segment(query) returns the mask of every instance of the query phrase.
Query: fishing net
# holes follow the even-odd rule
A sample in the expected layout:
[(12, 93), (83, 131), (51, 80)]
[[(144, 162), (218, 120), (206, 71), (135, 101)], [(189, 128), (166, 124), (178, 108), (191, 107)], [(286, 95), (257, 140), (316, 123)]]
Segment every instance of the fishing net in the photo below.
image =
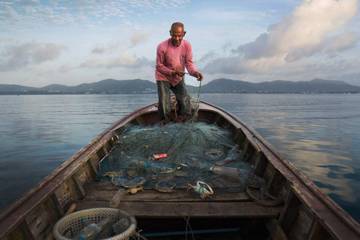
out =
[[(249, 164), (241, 160), (242, 155), (238, 145), (233, 140), (233, 135), (229, 130), (221, 128), (217, 125), (200, 122), (190, 123), (170, 123), (164, 126), (156, 125), (149, 126), (135, 125), (128, 126), (119, 136), (119, 140), (112, 152), (100, 163), (100, 175), (103, 180), (110, 180), (116, 185), (122, 187), (129, 187), (137, 185), (142, 185), (147, 189), (162, 187), (186, 188), (189, 183), (194, 183), (197, 181), (203, 181), (216, 188), (236, 188), (236, 191), (242, 191), (248, 176), (252, 170)], [(232, 178), (227, 177), (221, 166), (214, 172), (213, 166), (225, 164), (228, 169), (236, 170), (236, 178), (231, 173)]]

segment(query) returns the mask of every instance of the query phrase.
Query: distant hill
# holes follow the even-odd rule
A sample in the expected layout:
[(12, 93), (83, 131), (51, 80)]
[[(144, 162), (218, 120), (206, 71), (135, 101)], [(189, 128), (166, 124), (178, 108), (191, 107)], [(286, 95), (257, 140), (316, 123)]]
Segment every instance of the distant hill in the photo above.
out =
[(146, 80), (137, 79), (129, 80), (123, 80), (105, 79), (107, 80), (102, 80), (98, 82), (92, 83), (86, 83), (75, 86), (68, 86), (55, 84), (46, 86), (40, 89), (47, 92), (60, 93), (69, 93), (74, 94), (78, 93), (79, 94), (83, 93), (94, 94), (109, 94), (120, 93), (124, 94), (131, 93), (151, 93), (156, 92), (156, 86), (153, 82)]
[(256, 83), (252, 83), (244, 81), (227, 79), (217, 79), (210, 82), (203, 87), (202, 92), (213, 93), (360, 93), (360, 87), (349, 84), (342, 81), (324, 80), (320, 79), (316, 79), (309, 81), (300, 81), (296, 82), (288, 81), (281, 81), (283, 80), (264, 82)]
[(0, 94), (12, 94), (25, 93), (31, 91), (35, 91), (38, 89), (33, 87), (28, 87), (19, 85), (7, 84), (0, 84)]
[[(352, 85), (342, 81), (316, 79), (309, 81), (300, 81), (296, 82), (277, 80), (279, 81), (274, 81), (254, 83), (239, 80), (225, 79), (223, 78), (214, 80), (204, 85), (201, 90), (202, 93), (360, 93), (360, 87)], [(14, 85), (0, 84), (0, 94), (125, 94), (148, 93), (157, 93), (157, 88), (155, 83), (147, 80), (136, 79), (130, 80), (122, 80), (106, 79), (92, 83), (86, 83), (75, 86), (69, 86), (57, 84), (54, 84), (39, 88)], [(188, 86), (188, 91), (193, 93), (197, 91), (197, 87), (192, 86)]]

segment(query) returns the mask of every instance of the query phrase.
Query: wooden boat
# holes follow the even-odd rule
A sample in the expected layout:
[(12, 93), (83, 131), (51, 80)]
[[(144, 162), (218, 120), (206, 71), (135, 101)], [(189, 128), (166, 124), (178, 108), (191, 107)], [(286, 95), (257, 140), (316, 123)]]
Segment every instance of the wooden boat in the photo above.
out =
[[(203, 200), (184, 191), (178, 191), (169, 195), (147, 190), (135, 195), (130, 195), (121, 201), (120, 208), (125, 210), (137, 218), (139, 228), (145, 231), (168, 233), (168, 238), (173, 237), (181, 240), (184, 236), (180, 230), (185, 228), (184, 221), (191, 219), (192, 229), (195, 234), (210, 234), (207, 239), (296, 239), (360, 239), (360, 225), (341, 208), (315, 186), (313, 182), (301, 173), (291, 164), (274, 151), (272, 146), (254, 131), (245, 125), (234, 116), (219, 108), (201, 101), (197, 120), (214, 124), (232, 130), (235, 141), (241, 146), (245, 159), (254, 166), (256, 175), (266, 180), (269, 192), (276, 196), (283, 196), (283, 204), (275, 206), (264, 206), (253, 200), (245, 193), (236, 193), (220, 194), (211, 199)], [(60, 166), (48, 176), (34, 189), (30, 191), (6, 210), (0, 217), (0, 239), (52, 239), (52, 227), (68, 210), (75, 202), (78, 210), (95, 207), (108, 207), (110, 202), (117, 190), (114, 186), (109, 183), (95, 181), (99, 163), (112, 149), (125, 125), (130, 124), (153, 124), (159, 122), (156, 103), (140, 109), (120, 120), (108, 129), (96, 137), (90, 144), (83, 148)], [(157, 237), (166, 236), (158, 233)]]

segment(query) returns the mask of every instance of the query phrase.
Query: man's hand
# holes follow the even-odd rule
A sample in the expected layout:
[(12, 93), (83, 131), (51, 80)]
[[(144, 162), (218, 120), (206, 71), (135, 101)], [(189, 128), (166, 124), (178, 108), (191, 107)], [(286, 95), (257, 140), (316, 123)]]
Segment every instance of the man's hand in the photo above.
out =
[(197, 72), (193, 75), (198, 79), (196, 80), (201, 81), (203, 79), (203, 75), (199, 72)]
[(181, 71), (173, 70), (171, 74), (173, 77), (182, 77), (186, 74), (185, 73)]

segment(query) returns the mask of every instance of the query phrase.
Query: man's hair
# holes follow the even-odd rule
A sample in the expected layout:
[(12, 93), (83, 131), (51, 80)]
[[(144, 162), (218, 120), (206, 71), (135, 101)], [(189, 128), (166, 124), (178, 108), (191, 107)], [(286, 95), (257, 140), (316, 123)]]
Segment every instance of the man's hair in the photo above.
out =
[(170, 32), (171, 31), (176, 28), (179, 27), (181, 27), (184, 31), (184, 24), (180, 22), (174, 22), (171, 26)]

